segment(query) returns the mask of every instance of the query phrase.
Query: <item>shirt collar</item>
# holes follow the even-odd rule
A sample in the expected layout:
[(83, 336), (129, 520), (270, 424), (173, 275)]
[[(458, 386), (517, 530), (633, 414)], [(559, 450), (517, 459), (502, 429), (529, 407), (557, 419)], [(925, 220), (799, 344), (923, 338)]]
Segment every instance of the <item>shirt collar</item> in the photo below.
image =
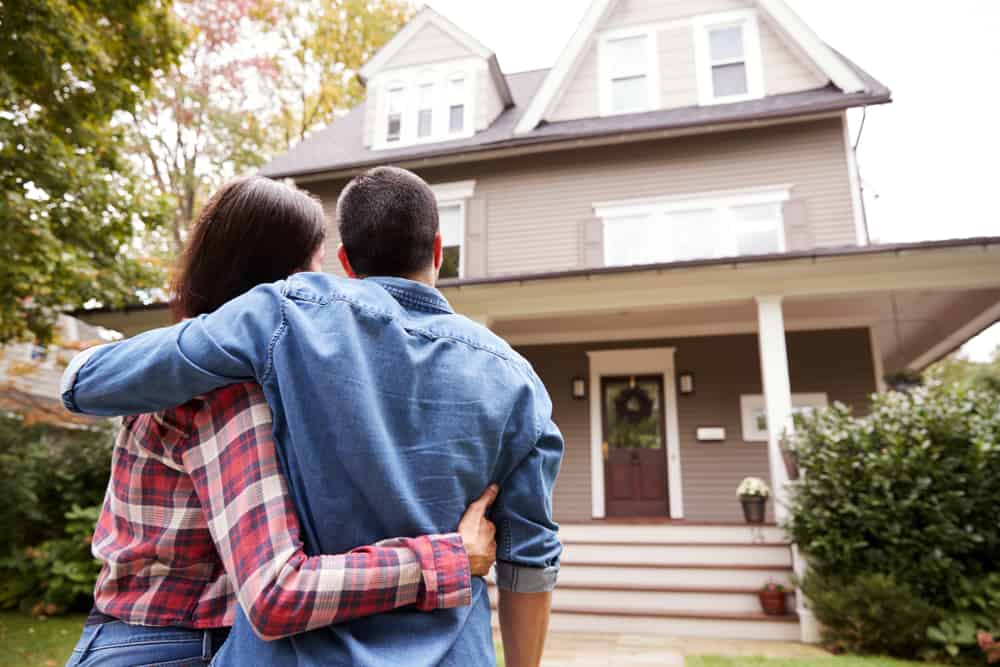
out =
[(366, 281), (374, 282), (382, 287), (402, 305), (407, 308), (427, 312), (453, 314), (454, 311), (448, 302), (438, 290), (426, 284), (398, 277), (380, 277), (365, 277)]

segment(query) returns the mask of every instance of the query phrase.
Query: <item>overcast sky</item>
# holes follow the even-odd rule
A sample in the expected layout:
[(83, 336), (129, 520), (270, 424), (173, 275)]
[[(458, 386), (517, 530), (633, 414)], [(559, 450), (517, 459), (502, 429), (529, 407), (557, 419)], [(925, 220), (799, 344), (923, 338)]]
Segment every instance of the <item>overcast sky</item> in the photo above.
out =
[[(923, 0), (787, 0), (790, 5), (825, 40), (893, 90), (893, 104), (869, 109), (859, 152), (872, 238), (885, 242), (1000, 235), (1000, 203), (996, 195), (1000, 185), (1000, 73), (1000, 0), (951, 0), (945, 4)], [(431, 0), (427, 2), (496, 52), (505, 73), (551, 67), (591, 0)], [(981, 359), (1000, 342), (999, 324), (968, 346), (968, 354)], [(861, 112), (852, 112), (852, 137), (857, 135)]]

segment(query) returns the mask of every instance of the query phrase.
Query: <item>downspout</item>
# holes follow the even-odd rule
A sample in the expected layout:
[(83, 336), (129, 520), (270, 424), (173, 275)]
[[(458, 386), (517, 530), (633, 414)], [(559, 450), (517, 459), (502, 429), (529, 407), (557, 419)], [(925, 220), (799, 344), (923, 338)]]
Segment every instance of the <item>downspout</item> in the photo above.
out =
[(852, 158), (854, 162), (855, 172), (857, 176), (860, 196), (860, 202), (863, 228), (866, 244), (871, 245), (871, 238), (866, 208), (864, 182), (861, 175), (860, 164), (858, 159), (857, 150), (861, 140), (865, 124), (867, 112), (867, 106), (862, 107), (863, 115), (857, 136), (852, 147)]

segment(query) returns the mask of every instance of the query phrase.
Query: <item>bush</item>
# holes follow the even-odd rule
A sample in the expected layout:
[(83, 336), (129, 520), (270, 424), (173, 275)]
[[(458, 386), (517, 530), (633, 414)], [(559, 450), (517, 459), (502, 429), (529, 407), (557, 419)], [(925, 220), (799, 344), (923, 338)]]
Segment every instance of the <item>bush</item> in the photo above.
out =
[[(874, 396), (870, 415), (856, 419), (840, 404), (801, 420), (790, 443), (805, 474), (792, 494), (788, 531), (809, 559), (812, 573), (803, 584), (814, 603), (817, 618), (830, 628), (831, 638), (861, 650), (905, 656), (942, 647), (926, 635), (929, 628), (964, 610), (977, 587), (1000, 568), (1000, 409), (1000, 395), (956, 386), (930, 385), (905, 394), (895, 392)], [(914, 632), (904, 632), (901, 644), (871, 626), (879, 619), (866, 608), (864, 590), (868, 587), (886, 627), (896, 627), (895, 619), (913, 615)], [(885, 588), (898, 587), (898, 597), (891, 596)], [(865, 627), (861, 640), (852, 635)]]
[(824, 626), (824, 639), (836, 649), (850, 652), (886, 654), (910, 658), (917, 657), (927, 642), (925, 635), (926, 629), (938, 620), (937, 611), (907, 587), (886, 574), (865, 574), (843, 579), (810, 571), (800, 583), (800, 588), (810, 601), (810, 607)]
[(26, 426), (17, 418), (0, 415), (0, 528), (6, 538), (0, 546), (0, 608), (17, 608), (41, 611), (86, 610), (91, 603), (90, 597), (99, 567), (90, 553), (90, 541), (107, 484), (113, 441), (110, 425), (90, 431), (73, 431), (45, 425)]

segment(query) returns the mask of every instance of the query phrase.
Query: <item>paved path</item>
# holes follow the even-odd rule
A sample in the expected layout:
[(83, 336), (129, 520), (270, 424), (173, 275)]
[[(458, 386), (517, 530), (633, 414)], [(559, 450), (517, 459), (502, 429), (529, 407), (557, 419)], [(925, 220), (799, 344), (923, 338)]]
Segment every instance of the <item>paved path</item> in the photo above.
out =
[(786, 657), (804, 657), (829, 655), (817, 647), (790, 642), (712, 639), (692, 639), (666, 638), (648, 635), (590, 634), (558, 633), (552, 632), (548, 637), (542, 667), (647, 667), (655, 665), (659, 667), (684, 667), (684, 655), (714, 655)]

